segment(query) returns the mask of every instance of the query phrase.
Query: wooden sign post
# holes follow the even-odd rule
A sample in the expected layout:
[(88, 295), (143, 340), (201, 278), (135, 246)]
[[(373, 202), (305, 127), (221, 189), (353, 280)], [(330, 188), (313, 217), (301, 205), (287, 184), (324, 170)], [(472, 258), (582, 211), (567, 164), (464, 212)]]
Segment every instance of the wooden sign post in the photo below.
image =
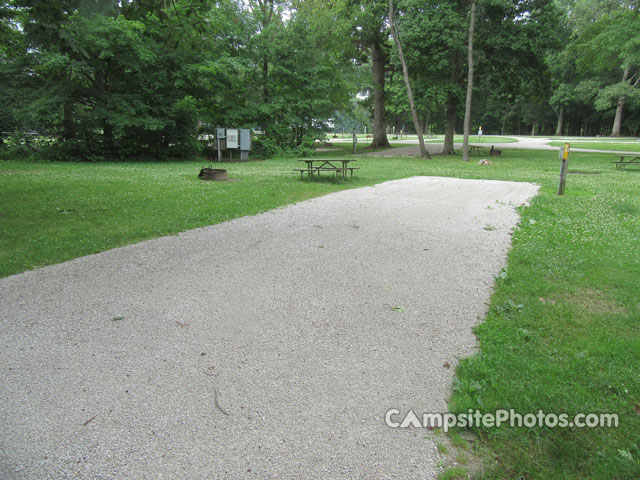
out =
[(569, 156), (570, 144), (569, 143), (565, 143), (564, 147), (560, 149), (561, 169), (559, 186), (558, 191), (558, 195), (563, 195), (565, 188), (566, 178), (568, 167), (568, 160)]

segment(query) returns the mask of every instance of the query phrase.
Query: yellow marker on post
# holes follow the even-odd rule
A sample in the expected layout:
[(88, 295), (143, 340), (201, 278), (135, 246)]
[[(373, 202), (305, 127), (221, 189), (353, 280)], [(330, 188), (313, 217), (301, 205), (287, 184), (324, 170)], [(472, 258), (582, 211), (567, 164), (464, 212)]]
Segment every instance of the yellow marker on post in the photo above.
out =
[(568, 162), (570, 147), (570, 143), (565, 143), (563, 148), (560, 149), (559, 154), (561, 161), (561, 167), (560, 180), (558, 192), (558, 195), (563, 195), (565, 188), (566, 178), (568, 167)]

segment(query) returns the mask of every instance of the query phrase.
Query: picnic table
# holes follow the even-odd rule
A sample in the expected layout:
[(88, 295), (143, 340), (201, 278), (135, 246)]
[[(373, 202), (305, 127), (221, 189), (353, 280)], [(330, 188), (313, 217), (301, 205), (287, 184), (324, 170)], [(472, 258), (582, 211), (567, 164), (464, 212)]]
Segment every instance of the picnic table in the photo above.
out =
[(469, 145), (470, 155), (474, 155), (475, 154), (480, 155), (483, 153), (488, 153), (489, 151), (486, 146), (480, 145)]
[(611, 162), (616, 165), (616, 169), (624, 169), (628, 165), (640, 165), (640, 155), (636, 155), (632, 154), (633, 155), (619, 155), (620, 161)]
[(316, 173), (319, 177), (321, 172), (335, 172), (336, 176), (336, 180), (338, 179), (340, 174), (345, 181), (347, 177), (347, 171), (350, 171), (351, 176), (353, 176), (353, 171), (359, 168), (349, 166), (349, 163), (356, 160), (348, 159), (307, 159), (298, 160), (301, 162), (305, 162), (305, 168), (295, 169), (293, 170), (301, 173), (301, 180), (306, 172), (309, 179)]

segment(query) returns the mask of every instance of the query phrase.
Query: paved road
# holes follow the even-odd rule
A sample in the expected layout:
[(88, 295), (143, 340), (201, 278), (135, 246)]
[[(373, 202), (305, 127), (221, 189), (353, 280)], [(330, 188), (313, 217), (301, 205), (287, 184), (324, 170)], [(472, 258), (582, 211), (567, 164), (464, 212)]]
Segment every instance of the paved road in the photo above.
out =
[(536, 185), (521, 183), (417, 177), (366, 188), (344, 191), (269, 212), (101, 253), (0, 280), (0, 477), (4, 479), (291, 478), (436, 478), (439, 456), (426, 431), (391, 429), (382, 421), (388, 408), (444, 413), (457, 358), (472, 354), (476, 344), (471, 329), (485, 311), (494, 278), (504, 263), (512, 228), (518, 220), (515, 208), (537, 193)]
[[(540, 137), (506, 136), (508, 138), (518, 140), (515, 142), (493, 143), (496, 149), (515, 149), (538, 150), (549, 150), (558, 151), (559, 147), (547, 145), (550, 142), (559, 140), (555, 139), (545, 138)], [(405, 147), (397, 147), (392, 149), (379, 151), (371, 153), (362, 154), (359, 156), (380, 156), (385, 157), (408, 156), (419, 156), (418, 139), (406, 139), (399, 141), (391, 141), (395, 145), (408, 145)], [(579, 148), (571, 148), (571, 152), (609, 153), (612, 154), (636, 154), (640, 155), (640, 146), (637, 152), (603, 150)], [(433, 143), (429, 142), (424, 144), (431, 155), (436, 155), (442, 152), (443, 143)], [(353, 140), (346, 138), (331, 139), (332, 143), (351, 143)], [(454, 143), (454, 149), (462, 149), (462, 143)], [(581, 144), (590, 140), (579, 140)], [(492, 144), (482, 144), (489, 148)], [(472, 137), (470, 143), (475, 144)], [(360, 138), (359, 142), (364, 142)]]

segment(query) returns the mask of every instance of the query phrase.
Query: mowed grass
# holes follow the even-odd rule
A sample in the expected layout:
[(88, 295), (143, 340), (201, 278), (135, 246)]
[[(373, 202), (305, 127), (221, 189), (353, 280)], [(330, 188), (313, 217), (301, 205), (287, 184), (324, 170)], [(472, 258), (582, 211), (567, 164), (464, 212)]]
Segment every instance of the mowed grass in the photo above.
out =
[[(327, 178), (309, 183), (291, 170), (301, 164), (293, 158), (220, 165), (228, 170), (231, 182), (203, 182), (196, 177), (202, 162), (147, 164), (134, 163), (102, 164), (0, 163), (0, 260), (2, 276), (142, 240), (255, 213), (347, 188), (354, 188), (415, 175), (430, 175), (537, 182), (542, 190), (529, 207), (521, 209), (522, 220), (515, 232), (506, 270), (498, 276), (486, 319), (475, 330), (480, 342), (480, 352), (459, 365), (450, 408), (461, 413), (475, 407), (485, 412), (513, 408), (521, 414), (542, 410), (549, 413), (610, 412), (619, 414), (619, 428), (484, 428), (475, 430), (486, 451), (486, 478), (529, 479), (640, 478), (640, 194), (640, 171), (615, 171), (612, 155), (571, 153), (569, 170), (579, 172), (568, 176), (565, 196), (556, 196), (559, 168), (556, 152), (505, 151), (487, 167), (455, 157), (424, 160), (416, 158), (358, 158), (355, 177), (342, 185)], [(317, 152), (318, 156), (346, 156), (350, 146), (329, 152)]]
[(579, 148), (597, 150), (625, 151), (632, 152), (640, 152), (640, 141), (618, 142), (613, 142), (609, 141), (605, 142), (599, 141), (587, 142), (573, 141), (561, 142), (559, 141), (549, 142), (549, 145), (560, 147), (569, 142), (572, 148)]
[(640, 172), (615, 173), (607, 155), (571, 154), (570, 169), (584, 174), (569, 174), (566, 196), (557, 197), (555, 168), (539, 168), (546, 171), (541, 194), (533, 200), (532, 206), (521, 210), (521, 223), (513, 236), (513, 247), (508, 257), (508, 267), (499, 275), (487, 317), (475, 330), (481, 345), (480, 354), (461, 362), (450, 408), (457, 413), (477, 409), (486, 412), (511, 408), (520, 413), (568, 413), (571, 419), (577, 413), (618, 413), (619, 428), (484, 428), (475, 430), (490, 450), (487, 478), (514, 479), (640, 479), (640, 282)]

